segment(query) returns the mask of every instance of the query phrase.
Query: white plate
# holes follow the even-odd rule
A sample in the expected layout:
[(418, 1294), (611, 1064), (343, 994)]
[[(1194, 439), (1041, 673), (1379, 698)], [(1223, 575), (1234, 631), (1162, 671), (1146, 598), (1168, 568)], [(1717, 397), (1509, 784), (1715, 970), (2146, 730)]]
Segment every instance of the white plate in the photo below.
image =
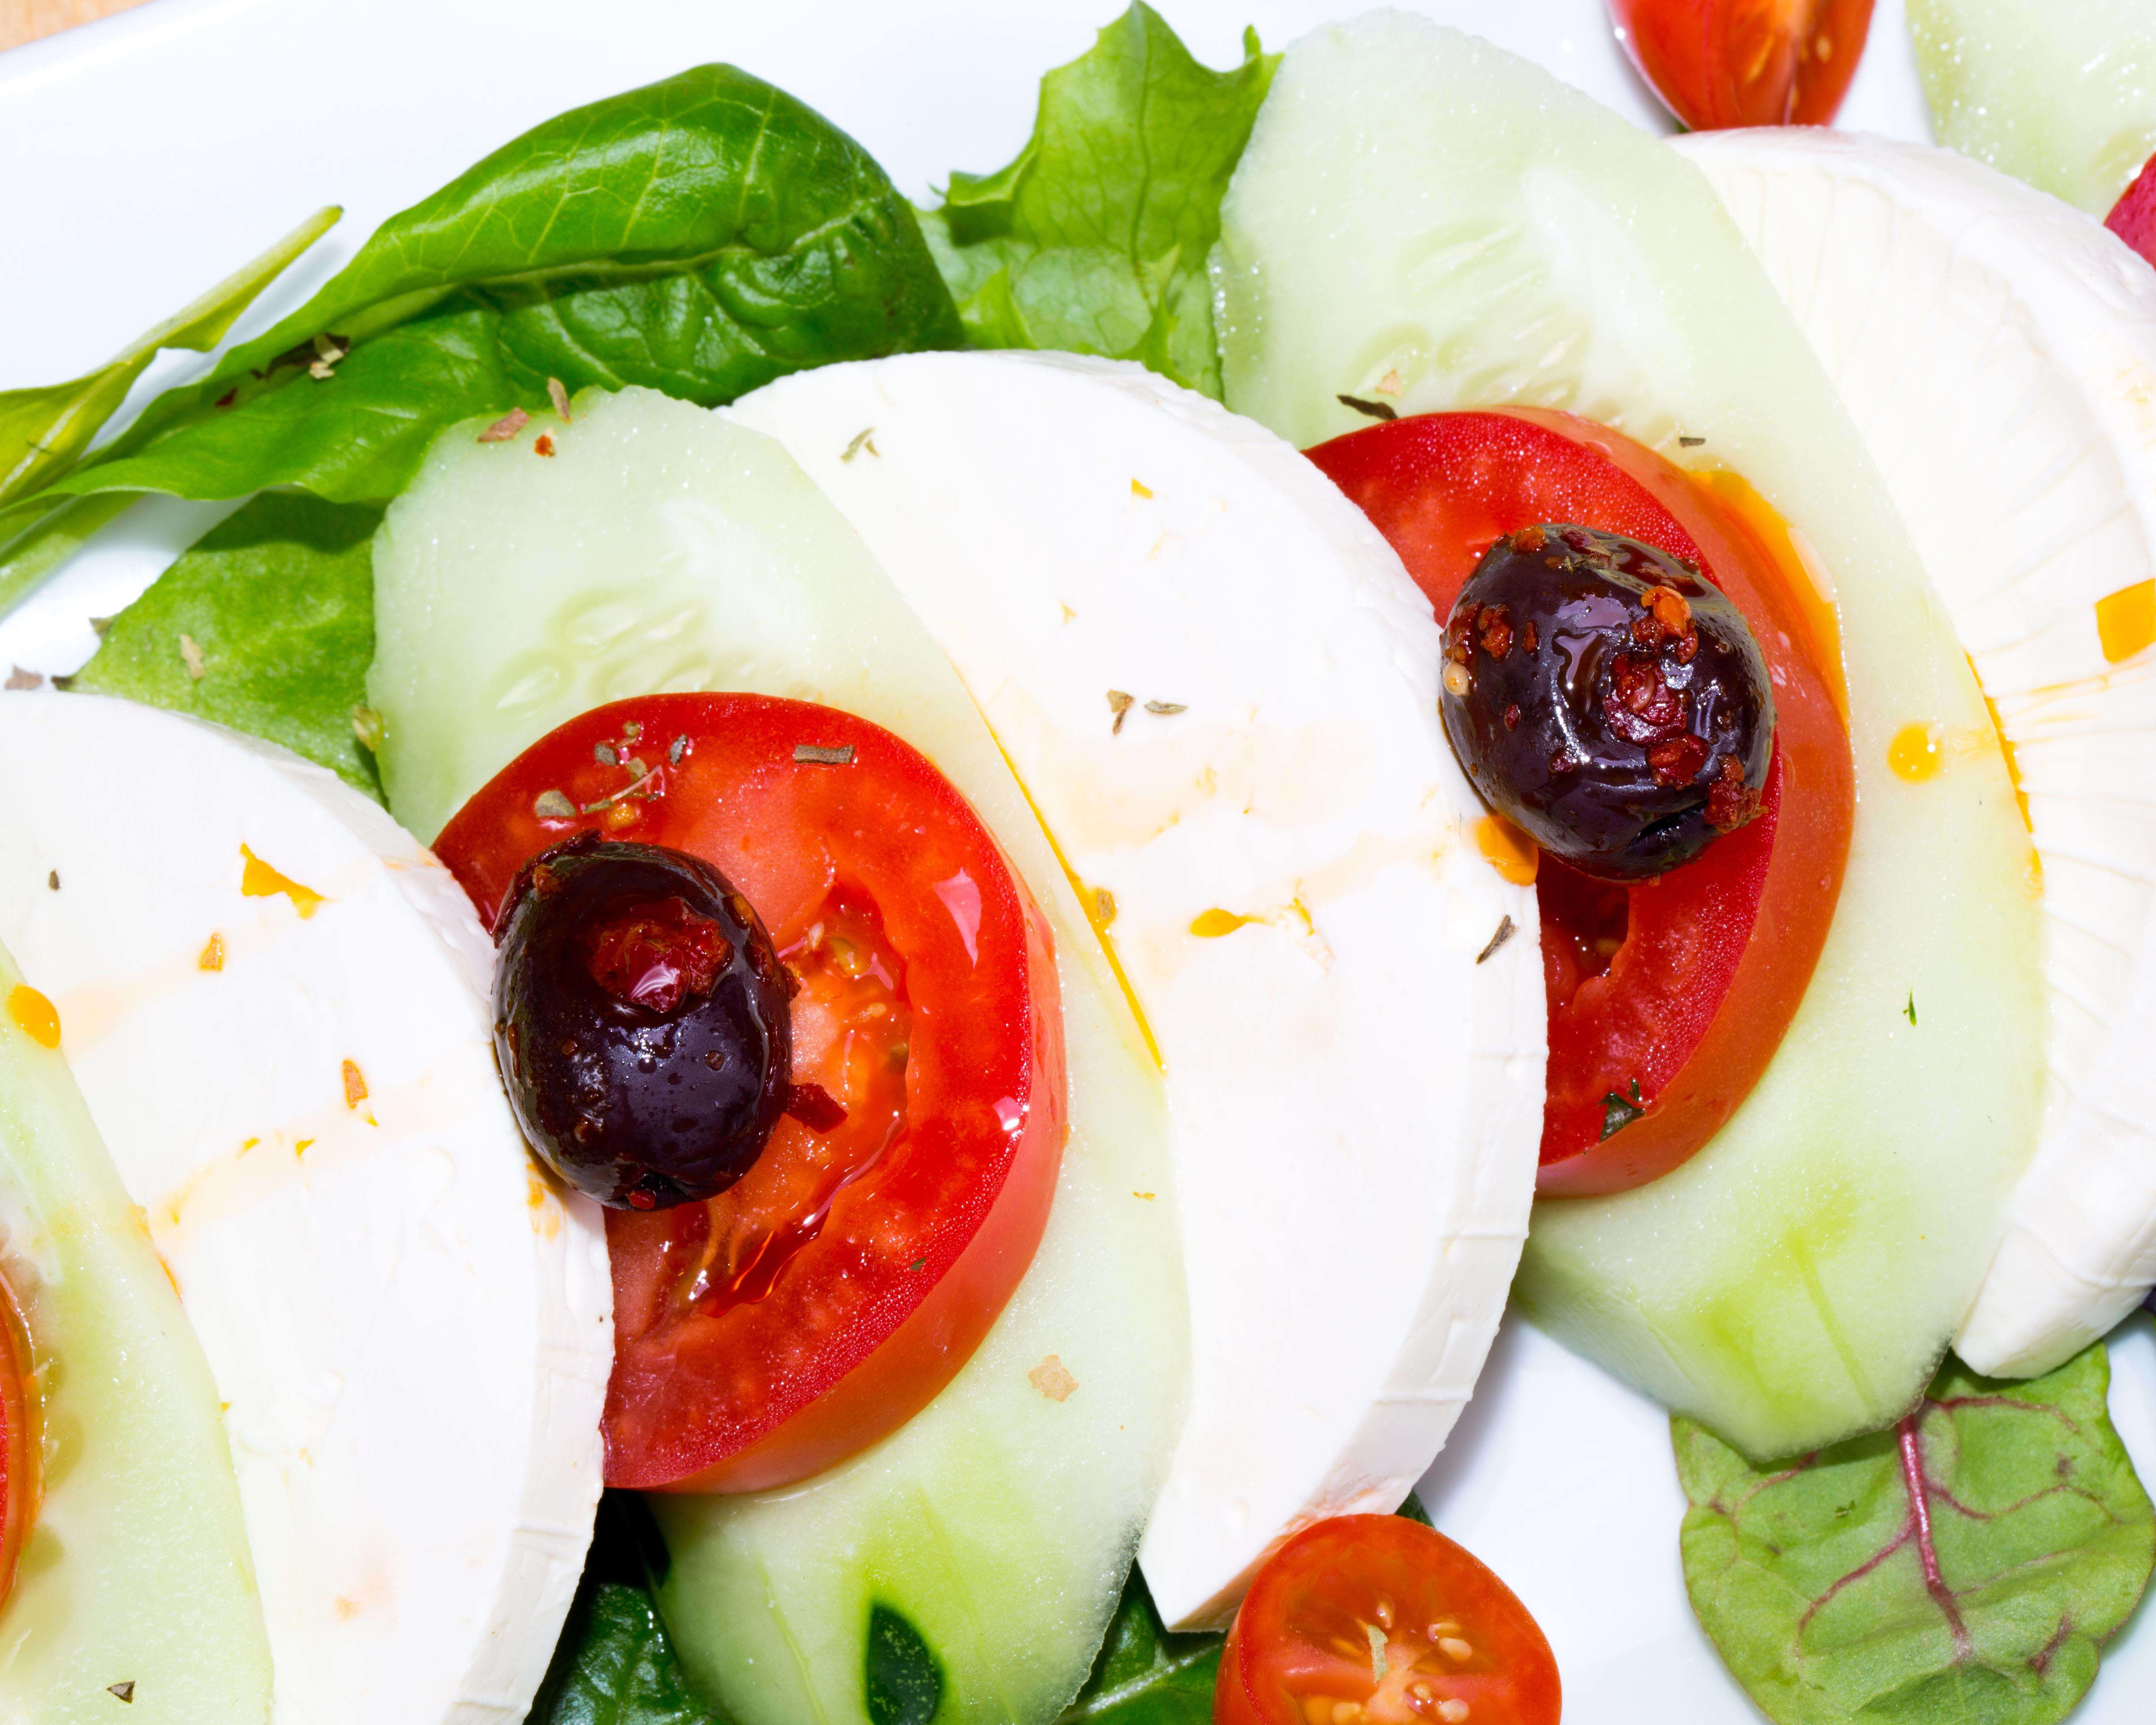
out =
[[(327, 202), (343, 203), (346, 223), (241, 325), (243, 336), (299, 303), (384, 218), (545, 116), (707, 59), (733, 60), (816, 105), (871, 149), (909, 194), (925, 200), (949, 170), (999, 167), (1029, 134), (1040, 74), (1081, 52), (1122, 0), (823, 0), (813, 8), (785, 0), (157, 0), (135, 13), (2, 55), (0, 68), (0, 387), (49, 382), (88, 369)], [(1471, 1406), (1423, 1489), (1438, 1523), (1494, 1565), (1535, 1612), (1560, 1657), (1570, 1725), (1740, 1725), (1758, 1719), (1699, 1630), (1685, 1599), (1676, 1549), (1681, 1508), (1662, 1413), (1523, 1324), (1508, 1322)], [(141, 506), (50, 588), (0, 625), (0, 664), (68, 671), (92, 649), (89, 618), (119, 609), (220, 511), (167, 501)], [(1667, 125), (1616, 49), (1600, 0), (1424, 0), (1416, 8), (1535, 59), (1644, 126)], [(1194, 51), (1214, 65), (1239, 58), (1242, 26), (1255, 23), (1270, 49), (1358, 7), (1350, 0), (1158, 0)], [(1898, 0), (1879, 0), (1866, 55), (1842, 123), (1910, 139), (1928, 136)], [(2138, 1317), (2114, 1346), (2113, 1414), (2145, 1480), (2156, 1481), (2156, 1335)], [(2143, 1725), (2156, 1682), (2156, 1633), (2138, 1620), (2112, 1648), (2076, 1725)], [(202, 363), (161, 361), (146, 393)]]

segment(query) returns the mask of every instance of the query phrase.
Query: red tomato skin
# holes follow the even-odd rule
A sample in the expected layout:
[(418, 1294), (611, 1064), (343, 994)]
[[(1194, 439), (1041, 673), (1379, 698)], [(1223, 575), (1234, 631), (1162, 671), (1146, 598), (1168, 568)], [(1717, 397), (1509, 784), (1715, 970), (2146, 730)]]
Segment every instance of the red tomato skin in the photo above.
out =
[[(1377, 525), (1442, 618), (1484, 549), (1501, 534), (1543, 521), (1575, 521), (1639, 539), (1701, 566), (1743, 608), (1768, 659), (1778, 706), (1776, 752), (1761, 819), (1720, 839), (1686, 867), (1630, 890), (1630, 933), (1607, 973), (1563, 995), (1558, 952), (1545, 941), (1545, 968), (1551, 996), (1549, 1088), (1537, 1189), (1544, 1196), (1592, 1196), (1632, 1189), (1682, 1164), (1717, 1132), (1763, 1073), (1804, 993), (1830, 926), (1854, 820), (1854, 774), (1840, 707), (1837, 652), (1748, 529), (1683, 472), (1627, 437), (1578, 417), (1543, 408), (1415, 416), (1353, 432), (1307, 452)], [(1605, 1139), (1604, 1097), (1639, 1079), (1648, 1112)]]
[(2104, 224), (2145, 260), (2156, 266), (2156, 156), (2152, 156), (2108, 213)]
[[(906, 954), (914, 1021), (906, 1078), (909, 1130), (875, 1168), (834, 1198), (824, 1224), (763, 1298), (735, 1305), (705, 1327), (650, 1337), (669, 1316), (667, 1244), (683, 1213), (608, 1211), (608, 1234), (616, 1299), (617, 1356), (606, 1409), (607, 1483), (636, 1489), (706, 1492), (767, 1490), (810, 1477), (893, 1431), (933, 1399), (977, 1348), (1029, 1265), (1046, 1224), (1068, 1124), (1066, 1061), (1051, 937), (1035, 903), (973, 809), (921, 754), (870, 721), (812, 703), (734, 694), (656, 696), (621, 701), (571, 721), (535, 744), (474, 797), (444, 829), (435, 847), (489, 926), (526, 859), (585, 829), (674, 846), (710, 860), (750, 899), (782, 947), (840, 873), (870, 889), (895, 944)], [(570, 819), (542, 819), (533, 803), (548, 788), (588, 803), (595, 744), (613, 742), (630, 724), (659, 758), (676, 736), (691, 740), (680, 758), (654, 768), (657, 799)], [(953, 916), (917, 876), (923, 860), (962, 857), (979, 896), (978, 957), (959, 965)], [(904, 1265), (878, 1273), (868, 1250), (878, 1223), (894, 1215), (911, 1225)], [(855, 750), (850, 766), (796, 765), (800, 743)], [(701, 1390), (752, 1380), (760, 1394), (746, 1411)], [(833, 1322), (814, 1297), (835, 1286), (855, 1303)]]
[[(701, 1470), (653, 1489), (685, 1493), (732, 1493), (770, 1490), (814, 1476), (894, 1431), (927, 1406), (971, 1358), (1024, 1275), (1045, 1233), (1068, 1128), (1066, 1067), (1060, 1004), (1051, 997), (1050, 1010), (1034, 1012), (1034, 1061), (1038, 1091), (1048, 1106), (1032, 1110), (988, 1222), (977, 1230), (909, 1316), (833, 1387), (746, 1448)], [(1030, 970), (1053, 994), (1055, 976), (1051, 939), (1040, 911), (1022, 886)]]
[(1756, 126), (1825, 125), (1832, 121), (1853, 78), (1867, 38), (1874, 0), (1609, 0), (1613, 21), (1631, 63), (1674, 115), (1691, 131)]
[(13, 1294), (4, 1276), (0, 1276), (0, 1602), (5, 1602), (15, 1583), (21, 1552), (36, 1518), (40, 1494), (41, 1427), (28, 1333)]
[(1291, 1537), (1265, 1561), (1240, 1608), (1224, 1647), (1214, 1691), (1214, 1725), (1309, 1725), (1307, 1715), (1286, 1689), (1291, 1675), (1310, 1690), (1364, 1705), (1367, 1725), (1403, 1725), (1437, 1717), (1430, 1708), (1391, 1707), (1373, 1700), (1371, 1661), (1349, 1661), (1335, 1648), (1312, 1640), (1306, 1627), (1312, 1605), (1342, 1618), (1348, 1644), (1366, 1633), (1380, 1599), (1393, 1610), (1394, 1638), (1435, 1619), (1449, 1620), (1477, 1653), (1477, 1669), (1437, 1683), (1437, 1698), (1468, 1700), (1470, 1725), (1558, 1725), (1563, 1688), (1555, 1656), (1533, 1615), (1495, 1573), (1465, 1548), (1427, 1526), (1400, 1516), (1349, 1515), (1318, 1521)]

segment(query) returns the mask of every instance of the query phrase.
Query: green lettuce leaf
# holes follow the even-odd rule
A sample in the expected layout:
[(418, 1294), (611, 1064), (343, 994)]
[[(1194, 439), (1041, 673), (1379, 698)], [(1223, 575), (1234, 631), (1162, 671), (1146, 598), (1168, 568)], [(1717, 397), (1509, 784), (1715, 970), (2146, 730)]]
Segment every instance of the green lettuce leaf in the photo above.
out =
[(2131, 1615), (2156, 1563), (2156, 1515), (2107, 1417), (2108, 1360), (2100, 1343), (2046, 1377), (2017, 1384), (1985, 1380), (1950, 1359), (1917, 1411), (1894, 1428), (1778, 1466), (1758, 1466), (1689, 1420), (1672, 1420), (1679, 1473), (1689, 1501), (1681, 1543), (1693, 1608), (1732, 1673), (1777, 1725), (1891, 1725), (1943, 1720), (1994, 1725), (2048, 1725), (2066, 1717), (2096, 1676), (2100, 1645)]
[(108, 627), (97, 654), (69, 682), (77, 690), (119, 696), (209, 720), (277, 743), (336, 772), (353, 786), (379, 799), (381, 793), (372, 757), (355, 735), (355, 711), (364, 701), (363, 678), (374, 648), (370, 539), (382, 515), (378, 506), (332, 504), (305, 494), (267, 493), (248, 504), (207, 535)]
[(1141, 362), (1176, 382), (1219, 397), (1221, 387), (1205, 261), (1219, 234), (1219, 207), (1278, 59), (1260, 54), (1255, 31), (1246, 33), (1244, 63), (1224, 73), (1203, 67), (1152, 8), (1138, 3), (1100, 34), (1089, 53), (1043, 78), (1034, 134), (1016, 159), (993, 175), (953, 174), (942, 208), (922, 217), (922, 227), (958, 306), (968, 338), (975, 347), (1058, 349)]
[(213, 499), (289, 483), (339, 501), (385, 501), (408, 481), (430, 437), (459, 418), (546, 407), (551, 379), (569, 389), (640, 384), (713, 406), (803, 367), (960, 341), (959, 323), (911, 211), (867, 152), (808, 107), (736, 68), (710, 64), (557, 117), (502, 147), (430, 198), (388, 220), (305, 307), (228, 355), (205, 380), (159, 398), (105, 455), (54, 481), (45, 495), (135, 490)]

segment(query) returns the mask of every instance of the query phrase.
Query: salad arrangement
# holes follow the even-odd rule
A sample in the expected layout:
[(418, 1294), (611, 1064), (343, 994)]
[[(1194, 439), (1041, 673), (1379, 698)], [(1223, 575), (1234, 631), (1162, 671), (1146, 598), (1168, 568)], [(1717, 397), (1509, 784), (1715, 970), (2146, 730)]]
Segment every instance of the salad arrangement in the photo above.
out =
[[(1948, 152), (1821, 131), (1848, 86), (1869, 9), (1837, 4), (1801, 28), (1753, 8), (1623, 0), (1614, 23), (1691, 136), (1661, 141), (1476, 39), (1379, 12), (1209, 70), (1142, 4), (1045, 81), (1027, 147), (918, 212), (834, 124), (739, 68), (709, 65), (548, 121), (383, 226), (309, 302), (115, 429), (122, 398), (160, 350), (208, 352), (336, 216), (328, 211), (90, 377), (0, 396), (0, 598), (19, 600), (143, 494), (246, 501), (115, 619), (86, 666), (0, 697), (0, 1144), (2, 1711), (23, 1719), (724, 1721), (1552, 1722), (1558, 1662), (1504, 1580), (1424, 1520), (1411, 1493), (1471, 1394), (1506, 1302), (1671, 1410), (1687, 1589), (1729, 1671), (1777, 1722), (2064, 1718), (2156, 1568), (2156, 1513), (2108, 1420), (2104, 1337), (2156, 1284), (2153, 1088), (2156, 521), (2145, 416), (2156, 339), (2148, 235), (2156, 97), (2126, 8), (2056, 21), (2020, 0), (1911, 7)], [(2035, 49), (2117, 55), (2098, 103), (2009, 85)]]

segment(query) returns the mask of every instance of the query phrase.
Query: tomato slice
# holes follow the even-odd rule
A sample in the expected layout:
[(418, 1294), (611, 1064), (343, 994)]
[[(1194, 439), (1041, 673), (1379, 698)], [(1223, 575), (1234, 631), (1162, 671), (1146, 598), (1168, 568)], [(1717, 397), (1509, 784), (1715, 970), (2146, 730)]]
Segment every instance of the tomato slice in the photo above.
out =
[(956, 790), (919, 752), (866, 720), (808, 703), (744, 695), (663, 695), (619, 702), (570, 721), (537, 742), (471, 798), (435, 846), (489, 924), (527, 858), (583, 830), (666, 845), (708, 860), (748, 896), (802, 987), (793, 1002), (796, 1103), (748, 1175), (716, 1199), (654, 1213), (608, 1212), (617, 1355), (604, 1416), (608, 1485), (685, 1491), (762, 1490), (808, 1477), (890, 1433), (934, 1397), (976, 1348), (1028, 1267), (1045, 1225), (1068, 1119), (1060, 998), (1046, 925), (986, 828)]
[(1750, 126), (1828, 124), (1838, 110), (1864, 51), (1873, 0), (1611, 0), (1610, 9), (1620, 38), (1637, 69), (1678, 119), (1694, 131)]
[(1214, 1697), (1214, 1725), (1557, 1725), (1562, 1689), (1555, 1660), (1532, 1615), (1494, 1574), (1465, 1548), (1424, 1525), (1400, 1516), (1352, 1515), (1317, 1522), (1291, 1538), (1264, 1563), (1240, 1608), (1223, 1653)]
[[(1499, 535), (1540, 522), (1572, 521), (1635, 537), (1695, 563), (1739, 604), (1767, 657), (1778, 710), (1776, 747), (1760, 819), (1715, 841), (1698, 859), (1653, 881), (1620, 888), (1592, 881), (1545, 856), (1537, 875), (1549, 1019), (1549, 1070), (1538, 1189), (1549, 1195), (1584, 1195), (1630, 1189), (1677, 1167), (1712, 1138), (1765, 1070), (1802, 998), (1831, 924), (1854, 817), (1854, 786), (1830, 608), (1817, 598), (1792, 549), (1770, 544), (1763, 510), (1733, 478), (1711, 490), (1640, 444), (1589, 421), (1547, 409), (1424, 415), (1378, 424), (1318, 446), (1309, 455), (1373, 519), (1442, 618), (1482, 553)], [(1760, 526), (1720, 498), (1746, 499)]]

